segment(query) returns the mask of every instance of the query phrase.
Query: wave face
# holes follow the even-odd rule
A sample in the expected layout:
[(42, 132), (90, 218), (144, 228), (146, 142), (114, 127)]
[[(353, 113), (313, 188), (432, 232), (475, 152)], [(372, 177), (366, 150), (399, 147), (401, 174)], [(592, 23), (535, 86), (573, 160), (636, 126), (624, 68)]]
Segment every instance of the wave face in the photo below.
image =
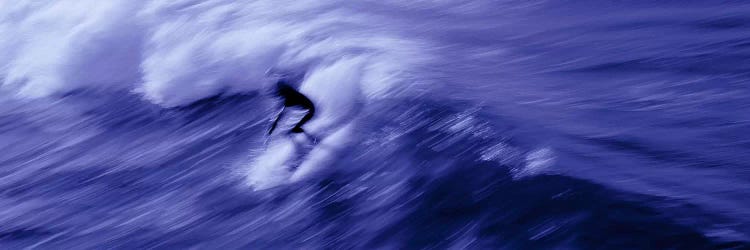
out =
[[(1, 248), (359, 248), (452, 248), (491, 249), (582, 248), (627, 249), (750, 248), (750, 153), (750, 5), (737, 1), (710, 4), (703, 1), (556, 1), (479, 0), (460, 3), (453, 1), (281, 1), (178, 0), (174, 1), (21, 0), (0, 2), (0, 239)], [(278, 158), (296, 152), (290, 141), (269, 145), (266, 132), (278, 113), (278, 101), (268, 91), (281, 74), (298, 76), (299, 89), (314, 101), (318, 113), (305, 129), (322, 137), (292, 175)]]

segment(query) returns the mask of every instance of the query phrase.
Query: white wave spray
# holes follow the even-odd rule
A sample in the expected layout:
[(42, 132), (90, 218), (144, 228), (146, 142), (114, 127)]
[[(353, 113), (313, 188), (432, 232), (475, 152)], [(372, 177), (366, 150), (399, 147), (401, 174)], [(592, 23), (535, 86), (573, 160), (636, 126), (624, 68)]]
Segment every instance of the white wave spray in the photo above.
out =
[(272, 80), (264, 73), (271, 68), (307, 74), (349, 62), (357, 65), (347, 67), (359, 82), (326, 83), (326, 88), (337, 88), (343, 84), (356, 84), (365, 97), (374, 98), (394, 93), (409, 82), (409, 71), (429, 60), (424, 40), (407, 39), (388, 27), (388, 17), (358, 12), (347, 6), (346, 1), (306, 2), (292, 1), (246, 1), (241, 2), (221, 0), (197, 1), (126, 1), (65, 0), (53, 2), (33, 1), (4, 1), (0, 3), (0, 76), (3, 90), (22, 98), (48, 97), (83, 88), (102, 90), (130, 90), (140, 93), (148, 100), (167, 107), (183, 105), (199, 99), (222, 93), (228, 94), (259, 90)]

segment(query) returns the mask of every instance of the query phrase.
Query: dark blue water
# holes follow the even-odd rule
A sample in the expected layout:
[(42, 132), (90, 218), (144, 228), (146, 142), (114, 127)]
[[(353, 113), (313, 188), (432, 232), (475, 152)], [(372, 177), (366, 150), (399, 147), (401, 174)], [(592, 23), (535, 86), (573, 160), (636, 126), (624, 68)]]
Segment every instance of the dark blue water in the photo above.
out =
[[(744, 249), (750, 246), (750, 6), (741, 1), (474, 1), (464, 3), (441, 1), (321, 1), (313, 4), (290, 1), (113, 1), (70, 1), (52, 3), (21, 1), (0, 4), (0, 248), (77, 249), (222, 249)], [(316, 144), (266, 135), (280, 103), (267, 90), (276, 79), (268, 71), (300, 74), (300, 91), (314, 100), (320, 111), (305, 129), (318, 137)], [(296, 154), (284, 145), (304, 145)]]

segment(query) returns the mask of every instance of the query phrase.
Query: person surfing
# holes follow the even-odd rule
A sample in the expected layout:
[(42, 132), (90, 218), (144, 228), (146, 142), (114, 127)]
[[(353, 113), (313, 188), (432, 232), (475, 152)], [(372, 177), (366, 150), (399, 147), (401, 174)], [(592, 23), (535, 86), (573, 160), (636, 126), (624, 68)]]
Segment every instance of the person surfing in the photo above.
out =
[[(288, 73), (276, 73), (269, 69), (267, 75), (272, 81), (266, 94), (280, 99), (281, 109), (269, 128), (262, 152), (254, 158), (248, 176), (248, 183), (257, 191), (318, 176), (331, 167), (336, 158), (350, 144), (355, 123), (356, 114), (359, 106), (357, 102), (358, 85), (353, 84), (359, 79), (348, 77), (330, 77), (336, 72), (323, 70), (304, 77)], [(338, 112), (333, 114), (329, 112), (334, 109)]]
[(268, 136), (271, 136), (285, 116), (289, 116), (288, 112), (292, 109), (303, 109), (306, 113), (287, 133), (288, 135), (297, 134), (303, 134), (309, 138), (314, 142), (316, 142), (317, 138), (309, 134), (303, 129), (303, 125), (312, 119), (315, 114), (315, 106), (311, 100), (303, 94), (298, 91), (287, 79), (283, 78), (277, 81), (275, 90), (272, 92), (275, 96), (282, 100), (283, 103), (282, 110), (272, 124), (268, 132)]

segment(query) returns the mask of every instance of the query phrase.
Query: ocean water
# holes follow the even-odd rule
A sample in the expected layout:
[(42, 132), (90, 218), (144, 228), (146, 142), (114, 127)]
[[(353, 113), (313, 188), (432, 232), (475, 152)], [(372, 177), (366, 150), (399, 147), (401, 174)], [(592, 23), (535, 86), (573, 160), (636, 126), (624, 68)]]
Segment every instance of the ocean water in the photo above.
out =
[[(750, 6), (746, 1), (534, 0), (414, 1), (160, 0), (69, 0), (47, 1), (0, 1), (0, 248), (7, 249), (537, 249), (744, 249), (750, 246)], [(276, 72), (298, 76), (299, 90), (314, 101), (318, 113), (304, 129), (316, 138), (266, 136), (281, 103), (269, 91), (278, 79)]]

